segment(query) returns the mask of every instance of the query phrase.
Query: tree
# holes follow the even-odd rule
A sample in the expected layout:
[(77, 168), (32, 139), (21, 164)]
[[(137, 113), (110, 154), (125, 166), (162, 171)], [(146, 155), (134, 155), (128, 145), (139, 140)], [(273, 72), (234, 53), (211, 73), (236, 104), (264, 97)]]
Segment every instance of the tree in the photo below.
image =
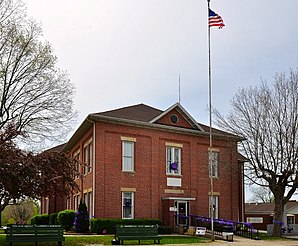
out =
[(57, 59), (53, 52), (51, 45), (47, 42), (42, 40), (42, 28), (32, 20), (27, 18), (24, 3), (20, 0), (0, 0), (0, 177), (0, 214), (8, 204), (15, 203), (27, 197), (38, 197), (47, 193), (52, 189), (58, 192), (68, 193), (70, 190), (78, 188), (73, 179), (76, 173), (75, 168), (76, 161), (67, 157), (65, 153), (47, 153), (35, 154), (23, 151), (16, 145), (20, 140), (31, 145), (51, 140), (61, 141), (71, 126), (75, 113), (73, 109), (73, 97), (74, 89), (69, 80), (67, 73), (57, 68)]
[(76, 168), (78, 163), (80, 164), (80, 161), (74, 158), (68, 157), (66, 153), (60, 152), (43, 152), (37, 155), (31, 156), (36, 175), (34, 180), (35, 184), (35, 195), (40, 197), (41, 196), (46, 196), (53, 193), (55, 194), (57, 193), (67, 195), (69, 195), (70, 191), (78, 191), (79, 188), (77, 184), (74, 179), (74, 177), (79, 175), (79, 174)]
[(89, 215), (87, 209), (86, 203), (80, 201), (79, 207), (75, 214), (74, 227), (75, 225), (75, 231), (79, 233), (84, 233), (89, 231)]
[(258, 202), (260, 201), (264, 203), (270, 203), (274, 201), (272, 192), (271, 192), (269, 188), (265, 186), (260, 186), (254, 187), (256, 186), (251, 186), (250, 190), (253, 195), (251, 199), (250, 198), (251, 202)]
[(9, 203), (16, 203), (17, 200), (25, 198), (33, 188), (32, 183), (27, 181), (33, 179), (30, 164), (26, 161), (26, 157), (25, 153), (16, 147), (12, 140), (16, 136), (21, 134), (15, 130), (10, 124), (7, 129), (0, 131), (0, 177), (1, 175), (0, 184), (0, 216), (1, 213)]
[(24, 200), (26, 201), (22, 201), (18, 204), (12, 205), (13, 206), (8, 206), (6, 210), (7, 214), (8, 217), (13, 219), (16, 222), (14, 223), (22, 224), (27, 223), (29, 219), (33, 216), (36, 209), (36, 208), (35, 204), (32, 201), (28, 200)]
[(14, 124), (18, 131), (26, 132), (27, 137), (22, 139), (29, 143), (41, 143), (46, 140), (61, 140), (71, 127), (72, 120), (75, 115), (73, 108), (73, 97), (74, 89), (69, 80), (67, 73), (56, 67), (57, 59), (50, 44), (46, 41), (42, 41), (42, 32), (41, 27), (32, 20), (26, 18), (26, 14), (24, 6), (21, 1), (5, 0), (1, 0), (0, 3), (0, 130), (9, 124)]
[(298, 186), (298, 86), (298, 69), (294, 70), (290, 70), (288, 74), (284, 73), (275, 74), (274, 82), (270, 85), (263, 81), (260, 86), (253, 88), (241, 89), (237, 92), (232, 101), (232, 110), (226, 118), (215, 111), (219, 126), (246, 139), (241, 144), (243, 153), (250, 159), (245, 168), (245, 176), (252, 182), (259, 185), (265, 183), (272, 193), (274, 197), (275, 208), (274, 209), (274, 224), (273, 235), (280, 235), (280, 228), (284, 207), (296, 190)]
[(21, 135), (11, 124), (6, 130), (0, 130), (0, 211), (0, 215), (7, 205), (11, 204), (15, 204), (19, 201), (26, 199), (27, 197), (34, 198), (39, 198), (44, 195), (48, 195), (52, 191), (67, 194), (73, 191), (77, 191), (79, 187), (74, 180), (74, 178), (77, 174), (76, 168), (78, 160), (68, 157), (65, 153), (55, 152), (43, 152), (39, 154), (34, 154), (29, 152), (25, 152), (18, 148), (13, 141), (16, 135)]

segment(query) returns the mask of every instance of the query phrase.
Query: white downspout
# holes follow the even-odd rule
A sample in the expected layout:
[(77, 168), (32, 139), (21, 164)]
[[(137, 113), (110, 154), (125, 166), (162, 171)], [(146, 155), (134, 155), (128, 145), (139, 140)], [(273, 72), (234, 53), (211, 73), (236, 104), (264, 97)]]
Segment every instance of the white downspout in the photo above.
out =
[(95, 212), (95, 188), (96, 184), (95, 180), (96, 176), (96, 143), (96, 122), (88, 119), (87, 117), (87, 119), (88, 121), (92, 123), (93, 123), (93, 130), (92, 147), (92, 162), (93, 160), (92, 167), (92, 211), (90, 211), (91, 213), (91, 219), (94, 216)]
[(97, 123), (93, 122), (93, 139), (92, 143), (93, 155), (93, 172), (92, 189), (92, 217), (94, 216), (95, 212), (95, 187), (96, 181), (95, 183), (96, 177), (96, 153), (95, 155), (96, 151), (96, 124)]

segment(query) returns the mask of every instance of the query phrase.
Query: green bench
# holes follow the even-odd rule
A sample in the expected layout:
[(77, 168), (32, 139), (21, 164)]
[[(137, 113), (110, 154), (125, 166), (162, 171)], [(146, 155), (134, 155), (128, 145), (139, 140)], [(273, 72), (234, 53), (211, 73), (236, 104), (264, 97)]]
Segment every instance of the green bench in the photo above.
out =
[(138, 241), (140, 245), (140, 240), (154, 240), (154, 245), (156, 242), (160, 243), (161, 236), (158, 235), (158, 225), (120, 225), (116, 226), (116, 232), (115, 237), (116, 241), (122, 244), (126, 240), (138, 240)]
[(8, 225), (7, 229), (5, 230), (6, 236), (6, 241), (10, 243), (10, 246), (12, 246), (12, 243), (17, 242), (35, 242), (35, 245), (37, 246), (38, 242), (50, 242), (57, 241), (59, 246), (63, 245), (62, 244), (62, 241), (66, 241), (65, 240), (63, 233), (63, 229), (61, 225)]

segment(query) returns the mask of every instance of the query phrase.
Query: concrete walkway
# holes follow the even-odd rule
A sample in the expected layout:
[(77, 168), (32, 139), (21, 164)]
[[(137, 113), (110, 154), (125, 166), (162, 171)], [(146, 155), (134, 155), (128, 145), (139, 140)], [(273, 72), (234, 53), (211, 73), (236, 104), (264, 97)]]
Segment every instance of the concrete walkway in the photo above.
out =
[[(165, 246), (298, 246), (298, 240), (289, 239), (277, 240), (254, 240), (241, 237), (237, 236), (234, 236), (234, 240), (233, 242), (229, 242), (221, 240), (216, 240), (213, 242), (207, 243), (187, 244), (168, 244)], [(88, 246), (104, 246), (102, 245), (93, 244), (91, 245), (85, 245)], [(126, 246), (130, 244), (125, 244)], [(159, 245), (155, 244), (155, 246)]]
[(169, 244), (166, 246), (298, 246), (298, 240), (285, 239), (283, 240), (254, 240), (241, 237), (237, 236), (234, 236), (234, 240), (233, 242), (229, 242), (221, 240), (216, 240), (213, 242), (207, 243), (187, 244), (181, 244), (183, 245), (175, 244)]
[(277, 240), (257, 240), (245, 238), (237, 236), (234, 236), (234, 240), (233, 242), (229, 242), (220, 240), (216, 240), (215, 242), (200, 244), (196, 244), (199, 245), (203, 245), (221, 246), (298, 246), (298, 241), (289, 239)]

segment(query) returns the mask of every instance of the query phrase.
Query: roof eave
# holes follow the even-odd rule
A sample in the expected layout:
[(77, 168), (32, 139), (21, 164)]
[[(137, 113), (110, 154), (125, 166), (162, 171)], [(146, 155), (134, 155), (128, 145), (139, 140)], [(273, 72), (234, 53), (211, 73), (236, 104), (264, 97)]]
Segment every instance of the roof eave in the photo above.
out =
[(177, 107), (184, 113), (187, 118), (185, 119), (188, 121), (198, 129), (203, 132), (205, 132), (204, 130), (194, 119), (183, 107), (179, 102), (177, 102), (166, 110), (161, 114), (156, 117), (149, 122), (150, 123), (154, 123), (156, 122), (169, 112), (175, 108)]
[(67, 142), (62, 150), (62, 152), (66, 152), (70, 150), (78, 141), (85, 133), (93, 124), (93, 123), (89, 118), (90, 115), (88, 115), (78, 128), (71, 137), (68, 142)]
[[(178, 133), (185, 134), (208, 137), (210, 133), (204, 131), (185, 128), (180, 128), (173, 126), (164, 125), (151, 123), (152, 122), (144, 122), (133, 120), (126, 119), (100, 115), (96, 114), (89, 114), (75, 132), (71, 137), (62, 150), (64, 152), (70, 151), (73, 147), (91, 126), (97, 121), (110, 123), (115, 124), (119, 124), (132, 126), (136, 126), (144, 128), (156, 129), (157, 130), (168, 131)], [(212, 136), (219, 139), (230, 139), (237, 142), (241, 141), (240, 137), (230, 134), (223, 134), (213, 133)]]
[[(160, 130), (183, 133), (187, 134), (205, 136), (209, 136), (209, 132), (185, 128), (181, 128), (173, 126), (159, 124), (155, 124), (150, 122), (144, 122), (133, 120), (118, 118), (107, 116), (98, 115), (90, 114), (88, 118), (93, 121), (99, 121), (127, 125), (136, 126), (140, 127)], [(228, 138), (238, 142), (240, 141), (240, 137), (230, 134), (223, 134), (213, 133), (212, 135), (217, 138), (223, 138), (227, 139)]]

